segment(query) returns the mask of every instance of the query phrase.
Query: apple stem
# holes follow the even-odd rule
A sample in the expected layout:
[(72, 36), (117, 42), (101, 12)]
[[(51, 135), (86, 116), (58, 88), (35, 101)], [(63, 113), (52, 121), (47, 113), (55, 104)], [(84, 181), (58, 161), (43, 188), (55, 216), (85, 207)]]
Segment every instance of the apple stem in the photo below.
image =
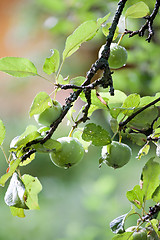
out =
[(123, 38), (125, 34), (125, 31), (121, 36), (117, 44), (118, 45), (119, 45)]

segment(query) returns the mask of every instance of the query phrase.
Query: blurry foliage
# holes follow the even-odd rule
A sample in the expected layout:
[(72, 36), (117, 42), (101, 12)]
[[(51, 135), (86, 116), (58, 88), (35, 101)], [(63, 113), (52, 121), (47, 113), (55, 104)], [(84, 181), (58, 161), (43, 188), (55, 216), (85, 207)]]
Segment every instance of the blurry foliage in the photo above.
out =
[[(26, 3), (27, 7), (25, 5), (25, 14), (21, 20), (25, 20), (20, 23), (24, 26), (25, 21), (25, 32), (28, 25), (31, 33), (33, 31), (35, 35), (38, 29), (42, 29), (43, 25), (43, 31), (50, 31), (50, 37), (53, 38), (53, 48), (56, 45), (62, 49), (64, 48), (64, 44), (66, 37), (72, 33), (76, 27), (84, 21), (95, 19), (105, 16), (106, 14), (110, 12), (110, 21), (111, 21), (115, 10), (117, 6), (117, 1), (108, 1), (102, 0), (98, 1), (92, 0), (53, 0), (36, 0)], [(122, 44), (127, 48), (129, 56), (126, 68), (124, 69), (116, 70), (113, 77), (115, 89), (121, 90), (129, 94), (135, 92), (139, 93), (142, 95), (153, 95), (155, 92), (160, 90), (158, 77), (160, 72), (159, 63), (160, 65), (159, 54), (159, 45), (160, 33), (159, 24), (160, 20), (158, 16), (154, 23), (155, 34), (151, 43), (144, 42), (144, 37), (140, 39), (137, 35), (129, 40), (127, 35), (123, 39)], [(81, 50), (70, 58), (63, 71), (67, 74), (78, 74), (83, 72), (84, 76), (92, 63), (93, 59), (97, 58), (97, 52), (100, 47), (105, 41), (105, 37), (100, 33), (90, 42), (83, 45)], [(144, 23), (144, 19), (127, 19), (127, 25), (128, 29), (136, 30)], [(152, 10), (154, 6), (154, 1), (143, 0), (150, 8)], [(125, 9), (127, 9), (129, 6), (138, 2), (138, 0), (132, 0), (127, 2)], [(118, 28), (124, 30), (123, 20)], [(24, 9), (22, 6), (22, 13), (24, 13)]]

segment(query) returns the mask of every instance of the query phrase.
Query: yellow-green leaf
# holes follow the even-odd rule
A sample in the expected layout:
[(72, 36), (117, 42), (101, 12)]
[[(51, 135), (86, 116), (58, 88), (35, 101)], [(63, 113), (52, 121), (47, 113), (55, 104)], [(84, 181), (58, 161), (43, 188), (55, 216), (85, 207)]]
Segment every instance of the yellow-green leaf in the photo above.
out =
[(141, 209), (143, 204), (143, 192), (139, 185), (137, 185), (132, 189), (134, 190), (127, 191), (126, 195), (129, 201), (135, 205), (138, 209)]
[(142, 18), (146, 16), (150, 13), (149, 7), (142, 1), (141, 1), (137, 3), (128, 8), (125, 13), (125, 18), (129, 17), (132, 18)]
[(147, 144), (143, 146), (138, 153), (138, 156), (137, 157), (139, 161), (143, 155), (144, 156), (147, 155), (150, 149), (150, 145), (148, 144)]
[(39, 209), (38, 200), (38, 193), (42, 190), (42, 186), (38, 179), (38, 178), (30, 176), (31, 175), (25, 174), (22, 176), (22, 180), (25, 186), (26, 190), (27, 199), (26, 200), (26, 205), (27, 205), (29, 209)]
[(146, 200), (148, 200), (152, 198), (152, 195), (153, 193), (159, 185), (160, 168), (160, 164), (158, 162), (154, 162), (152, 157), (145, 165), (143, 169), (142, 176), (143, 183), (143, 187), (142, 189)]
[[(109, 28), (111, 27), (111, 23), (107, 23), (102, 29), (103, 34), (107, 37), (109, 33)], [(119, 33), (119, 28), (117, 25), (116, 30), (114, 34), (113, 41), (118, 37)]]
[(8, 178), (12, 176), (12, 175), (15, 171), (16, 169), (19, 165), (21, 161), (21, 159), (17, 159), (13, 161), (13, 164), (11, 164), (8, 172), (2, 176), (1, 175), (0, 182), (0, 186), (4, 187), (5, 183), (8, 179)]
[(109, 14), (104, 17), (105, 18), (100, 18), (96, 21), (90, 20), (83, 23), (76, 29), (75, 30), (67, 39), (65, 44), (65, 48), (63, 52), (63, 61), (68, 57), (72, 55), (74, 52), (78, 50), (82, 43), (83, 43), (93, 38), (96, 34), (98, 30), (104, 22), (108, 19), (109, 15)]
[(121, 112), (126, 115), (128, 115), (132, 114), (136, 107), (138, 107), (138, 106), (140, 102), (140, 95), (138, 94), (130, 94), (125, 100), (122, 106), (120, 107), (126, 109), (121, 111)]
[(63, 60), (71, 55), (76, 51), (77, 51), (82, 43), (92, 38), (93, 38), (96, 33), (97, 29), (97, 26), (96, 21), (91, 20), (83, 23), (67, 38), (64, 51), (63, 52)]
[(25, 209), (13, 207), (10, 207), (11, 212), (13, 216), (15, 216), (23, 218), (25, 217), (24, 210)]
[(34, 64), (29, 60), (25, 58), (17, 57), (5, 57), (0, 59), (0, 71), (4, 72), (15, 77), (25, 77), (37, 75), (37, 70)]
[(53, 105), (52, 100), (49, 95), (45, 92), (39, 92), (34, 99), (30, 108), (29, 114), (30, 116), (31, 117), (36, 114), (40, 114), (42, 112), (46, 109)]
[(51, 57), (46, 58), (45, 61), (44, 65), (43, 66), (43, 71), (49, 75), (56, 72), (58, 69), (60, 60), (59, 55), (59, 54), (58, 50), (54, 49), (53, 51), (52, 49), (52, 53)]

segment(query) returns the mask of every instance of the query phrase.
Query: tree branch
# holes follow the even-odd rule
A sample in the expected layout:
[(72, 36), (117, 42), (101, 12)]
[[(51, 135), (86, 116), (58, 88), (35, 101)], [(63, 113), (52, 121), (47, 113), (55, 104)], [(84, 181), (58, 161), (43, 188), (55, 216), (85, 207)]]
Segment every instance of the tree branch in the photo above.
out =
[(139, 30), (135, 31), (131, 31), (126, 29), (125, 30), (124, 34), (129, 34), (129, 37), (134, 37), (132, 36), (139, 35), (141, 37), (143, 37), (146, 30), (148, 30), (148, 38), (147, 36), (146, 41), (150, 42), (152, 37), (153, 37), (154, 33), (152, 25), (153, 25), (153, 22), (158, 13), (158, 12), (160, 5), (160, 0), (156, 0), (155, 6), (151, 14), (145, 18), (147, 19), (144, 25), (142, 25), (142, 26)]
[(159, 215), (158, 214), (160, 211), (160, 203), (157, 203), (154, 207), (150, 207), (149, 209), (149, 213), (147, 214), (143, 217), (142, 216), (142, 221), (145, 222), (154, 218), (155, 218), (155, 215)]
[(124, 121), (119, 123), (119, 128), (120, 130), (125, 126), (135, 117), (146, 109), (154, 105), (158, 102), (160, 101), (160, 97), (156, 99), (143, 107), (131, 115), (125, 120)]
[[(104, 73), (102, 78), (100, 82), (105, 89), (106, 87), (110, 86), (110, 89), (111, 95), (114, 95), (113, 83), (112, 81), (111, 72), (108, 64), (108, 60), (110, 52), (110, 46), (117, 26), (121, 15), (127, 0), (120, 0), (111, 26), (109, 29), (109, 34), (108, 34), (105, 46), (101, 56), (100, 57), (91, 67), (89, 71), (87, 72), (86, 79), (83, 84), (79, 87), (77, 87), (78, 90), (70, 94), (70, 95), (66, 100), (66, 104), (63, 106), (63, 110), (60, 116), (56, 121), (52, 123), (49, 130), (44, 138), (40, 140), (36, 139), (30, 142), (29, 141), (24, 149), (24, 150), (32, 146), (33, 143), (39, 143), (43, 144), (49, 139), (50, 139), (53, 134), (66, 115), (67, 113), (79, 96), (83, 89), (86, 91), (88, 85), (90, 86), (88, 90), (87, 89), (87, 94), (90, 94), (91, 81), (94, 76), (99, 69), (104, 70)], [(89, 97), (87, 97), (87, 104), (84, 110), (84, 114), (83, 118), (80, 119), (80, 122), (84, 122), (88, 119), (87, 115), (91, 104), (91, 101)], [(33, 153), (31, 152), (36, 152), (36, 150), (32, 149), (22, 156), (23, 161), (27, 158)], [(62, 88), (62, 86), (60, 85), (56, 85), (58, 86)], [(73, 87), (70, 84), (71, 88)], [(63, 89), (65, 89), (64, 85)], [(68, 87), (67, 85), (66, 90)]]

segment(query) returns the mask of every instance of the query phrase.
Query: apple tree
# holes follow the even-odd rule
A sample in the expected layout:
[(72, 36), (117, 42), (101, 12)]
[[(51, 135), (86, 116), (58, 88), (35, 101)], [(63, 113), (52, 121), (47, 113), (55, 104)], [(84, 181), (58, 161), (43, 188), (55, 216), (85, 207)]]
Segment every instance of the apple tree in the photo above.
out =
[[(51, 93), (41, 92), (37, 93), (31, 104), (29, 111), (29, 116), (35, 118), (35, 125), (29, 125), (23, 133), (10, 141), (10, 147), (9, 154), (4, 152), (3, 145), (6, 133), (5, 123), (0, 119), (0, 145), (8, 165), (6, 172), (0, 178), (0, 184), (3, 188), (9, 180), (10, 181), (4, 197), (4, 201), (9, 207), (14, 216), (25, 217), (25, 211), (39, 208), (38, 201), (38, 193), (42, 190), (42, 186), (38, 178), (27, 174), (21, 175), (21, 169), (26, 165), (31, 163), (35, 158), (36, 153), (42, 153), (49, 154), (51, 161), (58, 167), (69, 169), (82, 160), (86, 150), (90, 151), (88, 146), (101, 147), (101, 155), (97, 161), (97, 166), (102, 167), (105, 165), (114, 169), (122, 168), (129, 162), (132, 155), (132, 149), (126, 144), (122, 142), (127, 138), (134, 144), (139, 146), (139, 151), (135, 160), (135, 165), (137, 159), (146, 158), (147, 160), (144, 166), (139, 180), (139, 184), (134, 186), (134, 188), (126, 193), (127, 198), (131, 205), (131, 210), (126, 214), (119, 216), (110, 223), (110, 228), (115, 235), (113, 239), (129, 240), (136, 239), (160, 239), (160, 222), (158, 216), (160, 209), (160, 165), (159, 161), (160, 153), (160, 115), (159, 111), (160, 103), (160, 93), (158, 92), (153, 96), (141, 96), (136, 92), (129, 94), (114, 88), (114, 75), (120, 73), (116, 70), (126, 66), (128, 60), (127, 55), (128, 50), (132, 53), (132, 49), (126, 50), (123, 44), (123, 40), (127, 38), (128, 42), (135, 37), (144, 38), (148, 43), (148, 50), (154, 35), (154, 22), (158, 15), (160, 4), (160, 0), (155, 0), (154, 8), (150, 9), (148, 5), (141, 0), (127, 8), (125, 3), (129, 4), (130, 0), (120, 0), (117, 4), (117, 9), (111, 22), (109, 20), (110, 12), (102, 18), (86, 21), (79, 25), (72, 34), (67, 37), (62, 55), (61, 57), (58, 49), (53, 49), (51, 55), (45, 59), (42, 67), (44, 75), (39, 74), (35, 64), (26, 58), (18, 57), (5, 57), (0, 59), (0, 71), (15, 77), (21, 78), (38, 76), (46, 80), (48, 75), (52, 74), (53, 78), (51, 82)], [(85, 76), (79, 76), (72, 78), (63, 76), (62, 70), (67, 58), (71, 57), (80, 47), (83, 43), (92, 39), (101, 31), (106, 37), (106, 42), (101, 46), (96, 60), (92, 65)], [(112, 135), (100, 125), (91, 122), (90, 117), (93, 112), (100, 109), (110, 115), (110, 127), (112, 131)], [(54, 134), (57, 128), (60, 128), (63, 120), (68, 117), (71, 126), (69, 135), (61, 138), (55, 139)], [(56, 99), (56, 95), (58, 91), (64, 91), (70, 89), (70, 95), (66, 98), (63, 107)], [(131, 21), (137, 18), (144, 20), (142, 24), (136, 31), (127, 27), (128, 19)], [(137, 215), (137, 220), (134, 225), (126, 229), (125, 224), (128, 218), (133, 215)], [(148, 160), (147, 156), (153, 143), (157, 147), (153, 157)], [(79, 98), (83, 101), (83, 107), (78, 111), (73, 106)], [(122, 21), (122, 14), (124, 22), (123, 31), (118, 28), (119, 21)], [(101, 76), (96, 79), (96, 73), (101, 70)], [(153, 204), (148, 208), (145, 206), (152, 200)], [(119, 141), (114, 140), (118, 136)]]

